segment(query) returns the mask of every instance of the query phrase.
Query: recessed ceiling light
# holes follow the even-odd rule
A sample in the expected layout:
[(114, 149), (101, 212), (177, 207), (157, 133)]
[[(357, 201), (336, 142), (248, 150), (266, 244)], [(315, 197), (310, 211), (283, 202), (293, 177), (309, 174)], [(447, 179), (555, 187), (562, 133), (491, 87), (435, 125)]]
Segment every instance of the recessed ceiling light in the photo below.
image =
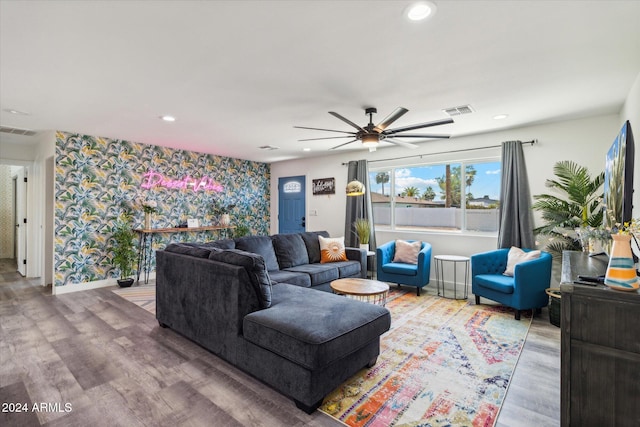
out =
[(170, 122), (174, 122), (176, 120), (175, 117), (168, 115), (164, 115), (160, 117), (163, 121)]
[(303, 151), (307, 152), (311, 151), (311, 148), (307, 147), (306, 147), (302, 149), (304, 150)]
[(496, 120), (502, 120), (507, 118), (509, 116), (506, 114), (501, 114), (494, 116), (493, 119)]
[(10, 113), (10, 114), (19, 115), (30, 115), (30, 113), (14, 109), (4, 109), (4, 111)]
[(421, 1), (416, 3), (411, 4), (406, 10), (406, 17), (411, 21), (421, 21), (429, 17), (434, 15), (437, 9), (436, 5), (430, 1)]

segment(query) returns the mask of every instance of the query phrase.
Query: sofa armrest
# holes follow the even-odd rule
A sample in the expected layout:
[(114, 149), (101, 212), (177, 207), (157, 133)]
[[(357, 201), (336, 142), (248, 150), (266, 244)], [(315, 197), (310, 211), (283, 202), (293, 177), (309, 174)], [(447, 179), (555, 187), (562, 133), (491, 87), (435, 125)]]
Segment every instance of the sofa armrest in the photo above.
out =
[(361, 266), (360, 272), (361, 274), (361, 278), (367, 278), (367, 251), (363, 249), (350, 247), (346, 247), (345, 250), (347, 259), (360, 262)]
[(432, 244), (423, 241), (423, 248), (419, 251), (417, 265), (418, 263), (418, 275), (420, 275), (420, 283), (428, 283), (430, 278), (430, 272), (432, 249)]
[(552, 264), (552, 256), (547, 252), (542, 252), (539, 258), (526, 261), (516, 264), (514, 271), (514, 281), (516, 286), (514, 292), (514, 297), (526, 301), (530, 300), (537, 297), (544, 298), (540, 296), (544, 294), (545, 289), (549, 288), (550, 284)]

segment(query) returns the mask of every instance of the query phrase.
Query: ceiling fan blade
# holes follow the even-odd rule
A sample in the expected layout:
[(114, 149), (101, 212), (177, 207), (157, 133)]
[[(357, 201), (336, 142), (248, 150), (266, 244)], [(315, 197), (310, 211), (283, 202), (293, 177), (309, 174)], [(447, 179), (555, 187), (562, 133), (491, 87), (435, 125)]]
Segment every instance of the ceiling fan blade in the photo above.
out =
[(354, 139), (354, 140), (341, 144), (337, 146), (329, 148), (332, 149), (330, 150), (336, 149), (343, 146), (357, 141), (357, 139)]
[(445, 119), (414, 125), (397, 128), (383, 131), (382, 133), (386, 135), (392, 135), (401, 132), (419, 129), (429, 127), (442, 125), (452, 123), (454, 122), (453, 119)]
[(331, 111), (329, 111), (329, 115), (330, 114), (346, 123), (355, 128), (359, 131), (366, 132), (363, 128), (356, 124), (339, 114), (335, 112)]
[(330, 137), (318, 138), (300, 139), (297, 141), (309, 141), (322, 140), (335, 139), (348, 138), (352, 138), (355, 136), (351, 135), (347, 135), (343, 136)]
[(355, 132), (351, 132), (339, 130), (335, 130), (319, 128), (308, 127), (296, 126), (292, 126), (295, 128), (301, 129), (316, 130), (334, 132), (343, 133), (347, 133), (353, 135), (355, 135)]
[(388, 142), (389, 142), (393, 144), (402, 146), (407, 148), (414, 149), (418, 148), (420, 146), (402, 141), (396, 140), (389, 138), (387, 138), (383, 141)]
[(393, 134), (395, 135), (390, 135), (394, 138), (437, 138), (446, 139), (450, 138), (450, 135), (438, 134), (405, 134), (397, 135)]
[(403, 115), (409, 111), (403, 107), (399, 107), (388, 116), (373, 129), (377, 131), (381, 132)]

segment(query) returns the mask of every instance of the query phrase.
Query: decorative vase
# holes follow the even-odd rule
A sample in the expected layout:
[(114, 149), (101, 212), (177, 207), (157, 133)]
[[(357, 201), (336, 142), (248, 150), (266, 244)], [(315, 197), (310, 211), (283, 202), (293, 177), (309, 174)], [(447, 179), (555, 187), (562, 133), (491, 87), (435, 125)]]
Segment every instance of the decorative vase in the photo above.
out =
[(220, 219), (220, 225), (225, 226), (229, 226), (231, 221), (230, 219), (230, 215), (228, 214), (223, 214)]
[(363, 249), (367, 251), (368, 253), (369, 249), (369, 244), (367, 243), (365, 244), (360, 244), (359, 247), (361, 249)]
[(147, 229), (151, 229), (151, 212), (145, 212), (144, 215), (144, 228)]
[(636, 291), (640, 286), (636, 272), (631, 247), (631, 235), (612, 234), (613, 244), (610, 255), (609, 263), (606, 272), (604, 284), (615, 290), (628, 291)]

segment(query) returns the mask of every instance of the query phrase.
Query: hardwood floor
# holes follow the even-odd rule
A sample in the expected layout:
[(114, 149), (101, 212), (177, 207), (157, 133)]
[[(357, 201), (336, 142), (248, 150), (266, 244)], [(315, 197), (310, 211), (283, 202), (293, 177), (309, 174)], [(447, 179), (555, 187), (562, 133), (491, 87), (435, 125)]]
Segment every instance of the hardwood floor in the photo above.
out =
[[(152, 315), (104, 288), (51, 297), (51, 288), (44, 288), (16, 273), (14, 264), (7, 260), (0, 260), (0, 402), (5, 410), (8, 404), (27, 404), (27, 412), (0, 412), (0, 426), (178, 426), (341, 426), (339, 422), (320, 412), (308, 415), (297, 409), (292, 401), (170, 330), (160, 328)], [(546, 308), (534, 320), (496, 425), (501, 426), (558, 426), (560, 417), (559, 329), (549, 323)], [(424, 290), (435, 293), (430, 286)], [(40, 411), (33, 411), (34, 403)]]

